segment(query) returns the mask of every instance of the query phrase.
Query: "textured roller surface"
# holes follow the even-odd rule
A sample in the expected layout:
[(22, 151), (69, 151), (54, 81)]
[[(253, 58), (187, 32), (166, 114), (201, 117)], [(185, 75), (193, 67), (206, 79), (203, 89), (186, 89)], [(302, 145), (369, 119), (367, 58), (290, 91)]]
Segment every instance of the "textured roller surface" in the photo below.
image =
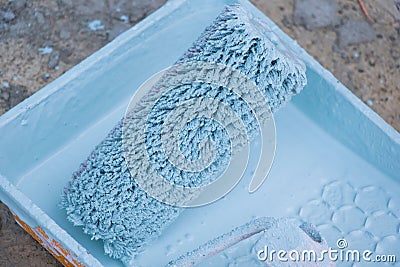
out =
[(215, 21), (213, 25), (209, 26), (195, 43), (178, 62), (199, 61), (215, 62), (224, 64), (238, 70), (254, 81), (263, 92), (272, 112), (274, 112), (290, 99), (294, 94), (299, 93), (306, 83), (305, 68), (302, 63), (297, 61), (296, 57), (292, 56), (290, 51), (286, 51), (285, 47), (278, 41), (274, 41), (274, 33), (270, 32), (269, 27), (238, 6), (231, 6)]
[[(74, 225), (81, 226), (86, 234), (90, 235), (93, 239), (103, 239), (105, 252), (112, 257), (127, 261), (140, 251), (151, 241), (156, 239), (178, 216), (181, 209), (157, 201), (140, 189), (131, 175), (125, 161), (122, 149), (122, 126), (120, 122), (110, 133), (103, 142), (99, 144), (73, 177), (66, 189), (61, 204), (68, 214), (68, 218)], [(304, 65), (291, 58), (285, 49), (267, 37), (269, 29), (251, 16), (239, 6), (229, 6), (201, 36), (178, 62), (201, 61), (214, 62), (224, 64), (245, 74), (260, 88), (273, 113), (303, 88), (306, 82)], [(251, 111), (247, 110), (243, 100), (224, 88), (202, 85), (191, 85), (186, 89), (179, 87), (175, 93), (188, 97), (199, 96), (207, 94), (231, 106), (242, 118), (249, 132), (255, 131), (255, 125), (245, 119), (253, 117)], [(184, 155), (195, 160), (197, 156), (195, 152), (202, 139), (201, 134), (222, 138), (220, 143), (221, 149), (230, 145), (223, 130), (217, 125), (199, 120), (184, 128), (181, 137), (182, 144), (181, 149)], [(217, 160), (210, 175), (204, 175), (196, 182), (189, 181), (194, 177), (187, 175), (179, 176), (179, 172), (170, 178), (177, 183), (198, 185), (211, 182), (222, 171), (228, 160)], [(157, 121), (162, 125), (162, 120), (157, 120), (161, 114), (155, 107), (154, 118), (149, 120), (154, 126), (148, 130), (147, 146), (156, 156), (159, 140), (152, 138), (152, 131), (159, 131)], [(166, 166), (159, 162), (167, 160), (153, 157), (153, 165)], [(197, 134), (190, 137), (190, 129), (198, 127)], [(163, 100), (177, 103), (171, 94)], [(168, 166), (160, 171), (169, 173)]]

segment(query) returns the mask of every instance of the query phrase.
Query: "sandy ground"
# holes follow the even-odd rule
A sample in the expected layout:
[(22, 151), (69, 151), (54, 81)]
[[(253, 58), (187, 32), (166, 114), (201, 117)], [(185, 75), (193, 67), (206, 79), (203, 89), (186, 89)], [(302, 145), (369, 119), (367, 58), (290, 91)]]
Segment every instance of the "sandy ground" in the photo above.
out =
[[(356, 0), (252, 0), (255, 4), (331, 72), (344, 84), (395, 128), (400, 131), (400, 23), (400, 13), (394, 3), (398, 0), (363, 0), (372, 21), (365, 16)], [(83, 1), (61, 0), (54, 1), (48, 0), (29, 1), (25, 0), (0, 0), (0, 115), (56, 78), (146, 16), (165, 2), (164, 0), (139, 1), (115, 0), (89, 0)], [(58, 262), (16, 224), (7, 208), (0, 201), (0, 266), (61, 266)]]

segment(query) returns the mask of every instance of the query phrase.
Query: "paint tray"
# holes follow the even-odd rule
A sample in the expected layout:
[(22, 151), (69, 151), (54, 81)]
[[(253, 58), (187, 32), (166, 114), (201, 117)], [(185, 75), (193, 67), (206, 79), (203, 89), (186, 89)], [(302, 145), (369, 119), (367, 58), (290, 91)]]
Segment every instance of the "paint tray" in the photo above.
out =
[[(163, 234), (135, 259), (135, 264), (142, 266), (161, 266), (206, 242), (256, 217), (293, 217), (314, 224), (331, 247), (337, 249), (338, 239), (345, 239), (349, 248), (362, 251), (368, 249), (376, 255), (396, 255), (398, 263), (392, 264), (400, 267), (400, 135), (364, 104), (263, 14), (246, 1), (173, 0), (41, 90), (0, 117), (0, 199), (10, 207), (18, 223), (66, 266), (123, 266), (120, 262), (105, 256), (102, 242), (92, 240), (78, 228), (67, 221), (65, 212), (58, 207), (63, 190), (72, 174), (121, 118), (133, 93), (149, 77), (174, 63), (223, 9), (228, 4), (239, 3), (270, 26), (272, 32), (306, 64), (308, 84), (301, 93), (275, 114), (277, 142), (275, 160), (269, 175), (259, 190), (249, 195), (250, 175), (245, 175), (238, 185), (223, 199), (210, 205), (187, 209)], [(250, 249), (232, 249), (221, 253), (204, 262), (203, 266), (227, 266), (257, 259)], [(337, 266), (352, 266), (352, 262), (337, 262)], [(241, 246), (252, 246), (249, 242)]]

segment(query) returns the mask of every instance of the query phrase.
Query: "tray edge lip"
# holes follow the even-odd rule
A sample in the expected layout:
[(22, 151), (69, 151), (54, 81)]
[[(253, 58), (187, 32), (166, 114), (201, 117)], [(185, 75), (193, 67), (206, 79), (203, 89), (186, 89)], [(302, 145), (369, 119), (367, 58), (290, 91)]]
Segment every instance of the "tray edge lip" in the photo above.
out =
[[(89, 253), (85, 247), (78, 242), (43, 211), (24, 194), (19, 190), (4, 176), (0, 175), (0, 196), (5, 193), (12, 203), (4, 202), (10, 209), (14, 215), (16, 215), (25, 223), (32, 228), (39, 226), (45, 230), (46, 234), (48, 233), (59, 242), (65, 245), (69, 251), (76, 255), (78, 259), (82, 260), (85, 264), (89, 264), (91, 266), (103, 266), (94, 256)], [(15, 206), (30, 216), (29, 217), (38, 225), (33, 226), (26, 222), (26, 218), (14, 210)]]

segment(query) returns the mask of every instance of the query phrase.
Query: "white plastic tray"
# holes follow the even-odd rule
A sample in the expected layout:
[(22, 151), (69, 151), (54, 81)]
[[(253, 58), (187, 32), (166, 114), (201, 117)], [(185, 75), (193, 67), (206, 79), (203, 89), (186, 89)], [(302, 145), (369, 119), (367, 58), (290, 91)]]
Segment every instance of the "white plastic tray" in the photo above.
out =
[[(268, 179), (256, 193), (248, 194), (249, 175), (224, 199), (208, 206), (186, 210), (172, 226), (136, 260), (142, 266), (160, 266), (205, 242), (255, 217), (266, 216), (282, 217), (295, 216), (315, 224), (332, 248), (336, 248), (336, 239), (345, 238), (353, 249), (370, 249), (376, 253), (397, 255), (398, 263), (400, 267), (400, 135), (364, 104), (258, 10), (246, 1), (172, 0), (156, 12), (31, 97), (0, 117), (0, 197), (11, 209), (22, 224), (43, 240), (43, 245), (64, 260), (64, 264), (96, 266), (121, 266), (120, 262), (111, 259), (104, 254), (101, 241), (93, 241), (66, 220), (66, 213), (58, 208), (60, 196), (72, 173), (123, 115), (130, 98), (138, 86), (153, 74), (174, 63), (222, 10), (226, 4), (240, 2), (267, 23), (285, 44), (291, 48), (306, 63), (308, 83), (304, 91), (276, 114), (277, 138), (276, 157)], [(220, 255), (204, 265), (209, 266), (226, 264), (243, 254), (233, 252), (229, 261)], [(352, 264), (337, 262), (339, 267)]]

